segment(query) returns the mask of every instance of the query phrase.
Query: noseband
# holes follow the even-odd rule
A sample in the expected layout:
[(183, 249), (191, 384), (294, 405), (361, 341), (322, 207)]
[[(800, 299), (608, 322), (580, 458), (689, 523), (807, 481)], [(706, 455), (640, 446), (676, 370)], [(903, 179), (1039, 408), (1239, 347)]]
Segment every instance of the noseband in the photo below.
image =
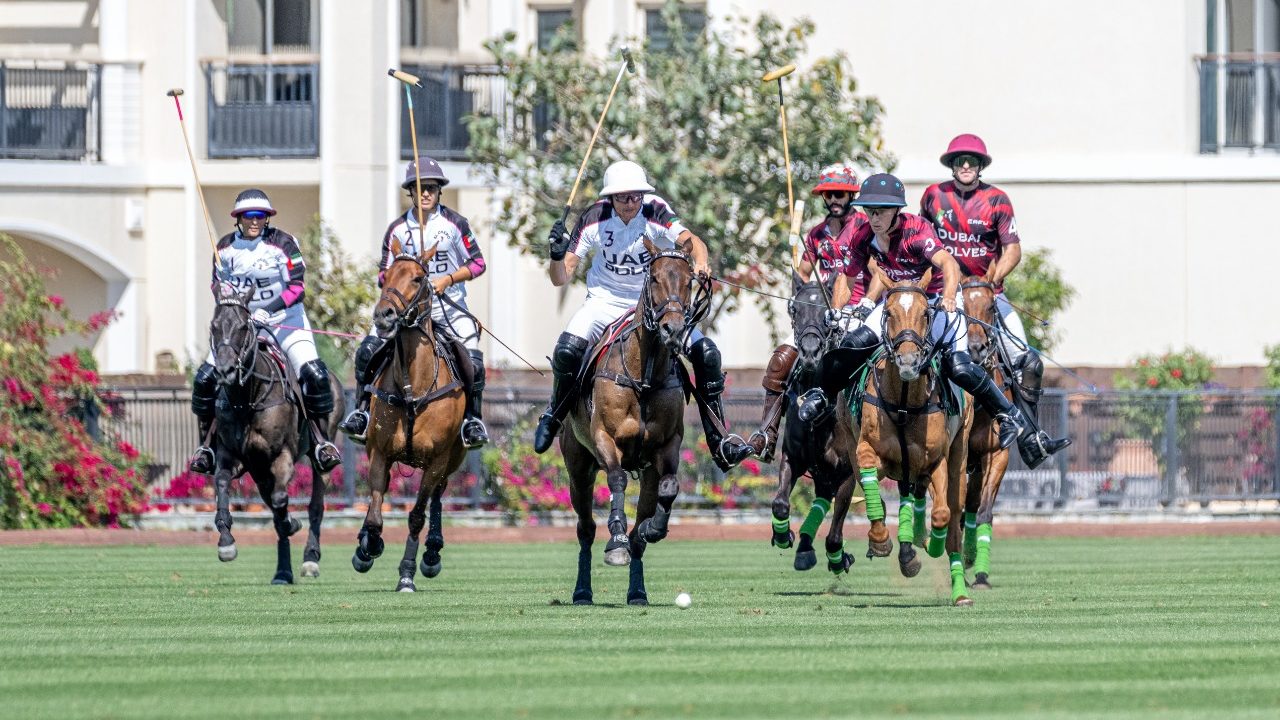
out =
[(836, 341), (841, 329), (839, 325), (827, 322), (825, 312), (818, 321), (807, 322), (803, 325), (797, 326), (795, 322), (798, 309), (797, 300), (795, 296), (788, 301), (788, 313), (792, 320), (796, 345), (800, 352), (804, 354), (804, 346), (803, 339), (807, 337), (817, 337), (819, 341), (818, 357), (820, 357), (830, 350)]
[(236, 353), (235, 375), (233, 377), (235, 386), (244, 386), (254, 372), (258, 352), (257, 331), (252, 327), (251, 314), (248, 306), (236, 299), (222, 299), (217, 301), (217, 306), (237, 308), (245, 313), (245, 323), (250, 326), (246, 342), (244, 347), (237, 348), (224, 337), (215, 337), (214, 356), (216, 361), (218, 348), (231, 347)]
[(961, 291), (972, 289), (986, 289), (991, 291), (993, 298), (993, 316), (992, 323), (988, 324), (973, 318), (985, 331), (987, 343), (983, 350), (972, 358), (980, 365), (986, 366), (992, 358), (997, 340), (990, 331), (999, 326), (1001, 319), (999, 313), (994, 311), (994, 296), (996, 292), (995, 284), (979, 279), (963, 282), (960, 287)]
[(705, 316), (710, 304), (710, 293), (709, 282), (704, 280), (693, 280), (698, 284), (691, 303), (687, 306), (682, 299), (675, 295), (670, 295), (659, 305), (653, 294), (657, 282), (652, 273), (653, 263), (662, 258), (678, 259), (691, 268), (691, 262), (688, 256), (677, 250), (666, 250), (655, 256), (650, 262), (647, 270), (641, 306), (643, 323), (646, 330), (654, 333), (662, 316), (670, 312), (677, 312), (683, 316), (685, 325), (682, 347), (698, 322)]
[(881, 336), (886, 339), (883, 342), (887, 350), (896, 358), (900, 346), (907, 342), (913, 342), (921, 349), (922, 353), (921, 357), (913, 367), (917, 372), (925, 368), (939, 349), (914, 330), (910, 328), (903, 329), (890, 339), (887, 334), (887, 324), (889, 320), (888, 304), (891, 297), (898, 293), (915, 293), (920, 295), (926, 304), (925, 326), (927, 331), (932, 326), (934, 310), (928, 303), (928, 294), (921, 288), (914, 286), (902, 286), (890, 288), (885, 295), (885, 310), (882, 316), (882, 329)]
[(416, 292), (409, 298), (394, 287), (384, 287), (381, 298), (396, 310), (398, 326), (407, 328), (417, 325), (430, 314), (430, 306), (432, 301), (431, 284), (429, 280), (430, 274), (427, 267), (418, 257), (404, 253), (395, 256), (392, 264), (403, 261), (412, 262), (424, 272)]

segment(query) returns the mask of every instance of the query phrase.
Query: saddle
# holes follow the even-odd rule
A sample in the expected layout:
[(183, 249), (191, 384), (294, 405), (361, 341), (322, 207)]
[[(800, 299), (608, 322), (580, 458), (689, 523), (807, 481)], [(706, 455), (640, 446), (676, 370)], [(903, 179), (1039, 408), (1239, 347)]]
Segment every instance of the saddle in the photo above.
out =
[(387, 341), (376, 353), (370, 362), (376, 369), (369, 384), (365, 389), (381, 401), (395, 407), (403, 407), (414, 415), (419, 413), (431, 402), (460, 387), (468, 393), (474, 381), (474, 370), (467, 349), (461, 340), (446, 328), (433, 323), (433, 340), (437, 356), (443, 359), (453, 378), (452, 382), (417, 398), (401, 396), (395, 393), (382, 390), (378, 386), (382, 376), (386, 370), (395, 348), (394, 338)]
[(624, 387), (628, 387), (638, 392), (655, 389), (667, 389), (675, 387), (683, 387), (688, 395), (692, 391), (693, 385), (683, 364), (676, 357), (672, 356), (672, 365), (665, 384), (657, 388), (643, 386), (643, 378), (632, 378), (627, 375), (597, 370), (611, 349), (618, 345), (640, 327), (640, 322), (635, 312), (635, 308), (631, 308), (606, 328), (601, 337), (588, 351), (583, 364), (577, 375), (577, 391), (585, 397), (590, 408), (592, 391), (595, 378), (604, 378)]
[[(258, 411), (284, 403), (288, 403), (292, 405), (298, 410), (300, 422), (306, 418), (301, 389), (296, 375), (291, 368), (286, 355), (277, 341), (273, 338), (258, 335), (256, 339), (258, 355), (267, 357), (283, 382), (284, 388), (284, 400), (263, 405), (255, 405), (251, 407)], [(229, 400), (225, 394), (220, 392), (216, 401), (221, 407), (228, 407)]]
[[(964, 391), (949, 380), (945, 381), (945, 387), (941, 389), (935, 388), (924, 406), (912, 407), (902, 407), (877, 395), (868, 395), (867, 386), (878, 374), (887, 360), (885, 351), (881, 346), (856, 375), (848, 395), (849, 407), (860, 426), (862, 422), (862, 410), (865, 402), (881, 409), (894, 418), (896, 423), (903, 425), (914, 415), (924, 415), (941, 412), (950, 417), (960, 416), (964, 409)], [(932, 378), (942, 378), (941, 365), (936, 355), (930, 362), (929, 369)]]

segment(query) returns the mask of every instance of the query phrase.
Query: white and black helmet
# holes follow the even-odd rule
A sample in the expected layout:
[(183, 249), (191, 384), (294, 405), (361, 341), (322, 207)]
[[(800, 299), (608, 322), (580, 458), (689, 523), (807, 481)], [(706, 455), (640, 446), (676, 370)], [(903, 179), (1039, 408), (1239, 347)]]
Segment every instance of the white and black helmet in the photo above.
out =
[(276, 211), (273, 207), (266, 193), (256, 188), (251, 188), (243, 191), (236, 197), (235, 203), (230, 215), (238, 219), (243, 213), (251, 211), (259, 211), (265, 213), (268, 217), (276, 215)]

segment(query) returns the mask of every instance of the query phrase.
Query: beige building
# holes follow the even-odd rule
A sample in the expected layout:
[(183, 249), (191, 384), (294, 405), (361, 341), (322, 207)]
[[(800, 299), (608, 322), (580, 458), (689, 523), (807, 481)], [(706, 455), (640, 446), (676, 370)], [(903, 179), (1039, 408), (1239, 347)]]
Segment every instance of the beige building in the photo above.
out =
[[(385, 225), (403, 206), (397, 183), (409, 148), (401, 89), (384, 74), (399, 65), (423, 75), (424, 87), (415, 98), (422, 151), (441, 160), (452, 180), (443, 201), (473, 219), (490, 269), (472, 288), (472, 308), (509, 344), (540, 363), (575, 307), (581, 288), (561, 297), (537, 263), (514, 252), (489, 226), (500, 189), (484, 186), (466, 163), (462, 114), (502, 103), (503, 85), (481, 44), (490, 37), (513, 30), (522, 44), (533, 44), (573, 19), (591, 51), (608, 56), (613, 38), (659, 32), (654, 3), (613, 0), (3, 0), (0, 17), (0, 229), (14, 235), (37, 260), (62, 271), (53, 286), (79, 314), (114, 307), (122, 319), (95, 341), (95, 352), (107, 372), (153, 371), (170, 354), (180, 362), (204, 355), (209, 298), (209, 245), (173, 102), (164, 91), (181, 86), (186, 124), (218, 235), (230, 230), (229, 202), (245, 186), (263, 187), (280, 210), (276, 224), (297, 234), (319, 213), (353, 253), (371, 265)], [(811, 48), (845, 50), (864, 91), (884, 101), (887, 138), (915, 200), (925, 185), (947, 177), (937, 158), (952, 135), (972, 131), (984, 136), (996, 161), (985, 176), (1010, 191), (1027, 247), (1049, 247), (1079, 296), (1061, 320), (1060, 361), (1080, 365), (1120, 365), (1138, 353), (1194, 344), (1226, 365), (1261, 363), (1263, 344), (1280, 342), (1267, 271), (1242, 276), (1243, 264), (1262, 263), (1277, 244), (1265, 210), (1280, 191), (1280, 0), (1147, 0), (1061, 3), (991, 0), (812, 1), (712, 0), (688, 6), (692, 18), (767, 10), (783, 18), (807, 15), (822, 23)], [(760, 366), (771, 349), (761, 319), (749, 309), (725, 320), (717, 333), (729, 367)], [(495, 343), (485, 348), (496, 365), (516, 361)]]

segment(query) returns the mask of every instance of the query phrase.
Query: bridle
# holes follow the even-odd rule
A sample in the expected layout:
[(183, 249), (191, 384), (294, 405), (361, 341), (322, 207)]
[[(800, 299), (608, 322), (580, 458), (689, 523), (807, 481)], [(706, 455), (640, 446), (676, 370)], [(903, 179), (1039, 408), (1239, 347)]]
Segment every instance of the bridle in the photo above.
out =
[(884, 301), (886, 308), (882, 316), (882, 326), (881, 337), (885, 338), (882, 342), (886, 349), (893, 357), (897, 357), (900, 346), (908, 342), (914, 342), (922, 351), (920, 357), (911, 368), (917, 372), (922, 372), (938, 353), (940, 346), (932, 343), (911, 328), (901, 330), (891, 338), (887, 336), (887, 324), (889, 320), (888, 304), (891, 297), (897, 293), (915, 293), (920, 295), (926, 304), (925, 328), (927, 333), (932, 326), (935, 309), (929, 302), (926, 291), (914, 285), (891, 287), (887, 292)]
[[(821, 319), (816, 322), (808, 322), (801, 326), (795, 324), (798, 307), (796, 296), (788, 300), (788, 313), (792, 320), (795, 336), (796, 347), (800, 352), (804, 352), (804, 339), (808, 337), (817, 337), (819, 341), (818, 358), (824, 355), (835, 343), (841, 333), (840, 325), (827, 322), (825, 312), (821, 315)], [(805, 303), (815, 305), (817, 303)]]
[(704, 318), (710, 306), (710, 279), (691, 278), (691, 282), (696, 284), (691, 301), (688, 305), (677, 295), (671, 294), (659, 303), (653, 294), (657, 282), (652, 272), (653, 264), (660, 259), (667, 258), (679, 260), (688, 266), (693, 277), (691, 259), (680, 250), (665, 250), (653, 257), (650, 261), (646, 271), (645, 282), (641, 300), (642, 321), (646, 330), (656, 333), (661, 316), (673, 312), (681, 314), (684, 319), (684, 330), (679, 347), (683, 347), (699, 321)]
[(407, 328), (417, 326), (429, 317), (433, 294), (429, 280), (430, 273), (424, 262), (416, 256), (406, 253), (400, 253), (394, 257), (392, 264), (404, 261), (411, 262), (418, 266), (423, 272), (416, 292), (410, 298), (393, 287), (384, 287), (381, 299), (396, 309), (396, 321), (399, 328)]
[[(988, 365), (994, 354), (999, 338), (994, 336), (991, 332), (992, 325), (998, 326), (1000, 319), (999, 312), (994, 312), (993, 324), (982, 323), (988, 342), (981, 354), (973, 358), (976, 363), (984, 367)], [(961, 291), (972, 289), (986, 289), (991, 291), (994, 304), (994, 296), (997, 290), (993, 283), (980, 279), (974, 279), (962, 283), (960, 287)]]
[(251, 312), (246, 304), (237, 299), (228, 298), (217, 300), (217, 307), (233, 307), (243, 312), (248, 330), (244, 346), (238, 348), (225, 337), (216, 337), (213, 352), (216, 360), (218, 348), (229, 347), (234, 351), (236, 356), (236, 362), (234, 366), (235, 374), (233, 378), (235, 387), (243, 387), (254, 374), (258, 351), (257, 335), (251, 319)]

